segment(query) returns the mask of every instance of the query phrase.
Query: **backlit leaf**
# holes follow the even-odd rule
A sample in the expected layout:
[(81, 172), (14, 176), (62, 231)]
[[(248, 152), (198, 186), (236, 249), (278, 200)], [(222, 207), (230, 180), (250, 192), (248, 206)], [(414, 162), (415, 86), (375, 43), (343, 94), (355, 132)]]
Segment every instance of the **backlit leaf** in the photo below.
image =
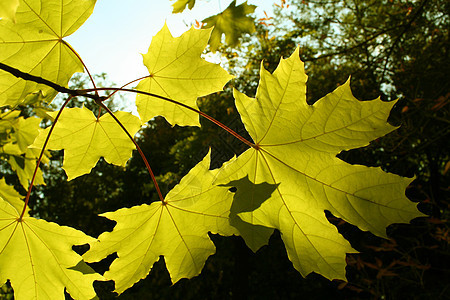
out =
[[(22, 200), (23, 197), (11, 186), (6, 184), (5, 178), (1, 178), (3, 179), (0, 179), (0, 199), (1, 199), (7, 202), (16, 209), (16, 211), (20, 214), (22, 211), (24, 206), (24, 202)], [(28, 213), (29, 209), (27, 206), (26, 211), (26, 216), (28, 216)]]
[[(140, 81), (136, 89), (170, 98), (189, 106), (198, 109), (196, 102), (198, 97), (204, 96), (222, 90), (224, 85), (233, 77), (218, 65), (206, 61), (200, 57), (207, 44), (211, 31), (192, 28), (179, 37), (173, 38), (166, 24), (153, 38), (147, 54), (143, 54), (144, 62), (151, 76)], [(169, 123), (184, 126), (190, 125), (199, 126), (199, 118), (198, 114), (180, 106), (160, 99), (144, 95), (138, 95), (136, 99), (137, 108), (142, 121), (145, 122), (158, 115), (165, 117)]]
[[(36, 149), (27, 149), (25, 153), (18, 155), (10, 155), (8, 161), (12, 169), (17, 175), (22, 186), (26, 189), (28, 189), (31, 180), (36, 166), (36, 161), (40, 151)], [(42, 173), (41, 169), (38, 169), (36, 175), (34, 182), (34, 185), (38, 185), (45, 184)], [(12, 147), (7, 147), (8, 145), (3, 148), (10, 149), (14, 149), (18, 145), (10, 145)], [(45, 154), (43, 162), (48, 161), (48, 158)], [(8, 154), (7, 150), (4, 152)]]
[[(95, 4), (95, 0), (81, 0), (77, 1), (61, 0), (49, 0), (45, 1), (35, 0), (20, 0), (19, 6), (15, 15), (16, 20), (15, 24), (5, 19), (0, 20), (0, 62), (30, 74), (42, 77), (61, 85), (65, 85), (74, 73), (83, 71), (83, 66), (75, 54), (70, 50), (68, 45), (63, 39), (77, 30), (91, 14)], [(19, 79), (8, 73), (0, 70), (0, 106), (15, 106), (23, 101), (28, 94), (37, 90), (42, 90), (43, 94), (51, 99), (57, 93), (49, 87), (32, 82)]]
[(216, 50), (221, 42), (222, 35), (225, 34), (225, 40), (226, 44), (232, 47), (239, 45), (239, 37), (246, 33), (252, 33), (255, 31), (254, 20), (249, 14), (253, 13), (256, 7), (255, 5), (248, 5), (247, 1), (237, 6), (235, 0), (228, 6), (222, 13), (206, 18), (201, 22), (206, 24), (202, 28), (214, 28), (212, 34), (211, 33), (210, 46), (212, 51)]
[[(124, 166), (132, 154), (132, 151), (135, 147), (133, 143), (122, 129), (109, 114), (105, 114), (98, 119), (89, 109), (84, 107), (80, 108), (75, 108), (65, 109), (62, 113), (58, 122), (55, 127), (48, 144), (48, 150), (65, 150), (63, 166), (69, 180), (90, 172), (100, 158), (104, 157), (107, 162), (115, 165)], [(140, 128), (140, 122), (138, 118), (130, 113), (118, 111), (115, 115), (133, 137)], [(32, 147), (41, 149), (50, 129), (48, 128), (42, 131), (36, 139)], [(54, 118), (56, 113), (51, 113)]]
[(261, 78), (255, 100), (235, 91), (236, 104), (246, 128), (257, 146), (246, 151), (235, 160), (225, 165), (218, 177), (218, 182), (222, 183), (247, 176), (254, 183), (279, 184), (270, 198), (254, 211), (238, 214), (245, 222), (280, 229), (290, 260), (303, 276), (315, 271), (330, 279), (345, 279), (346, 253), (356, 252), (324, 215), (326, 210), (363, 230), (367, 230), (386, 238), (385, 228), (391, 223), (408, 222), (413, 218), (421, 216), (415, 205), (406, 198), (405, 189), (412, 180), (384, 172), (379, 168), (348, 164), (337, 158), (336, 154), (344, 150), (366, 146), (372, 140), (386, 134), (396, 128), (385, 122), (395, 102), (384, 102), (379, 99), (368, 101), (359, 101), (353, 97), (348, 82), (312, 105), (306, 103), (306, 74), (297, 49), (289, 59), (282, 59), (273, 75), (261, 67)]
[(72, 246), (92, 242), (92, 238), (77, 230), (41, 220), (26, 216), (19, 222), (20, 214), (17, 209), (4, 200), (0, 194), (0, 284), (4, 283), (9, 279), (14, 290), (15, 299), (61, 299), (65, 299), (64, 288), (75, 299), (92, 299), (96, 295), (92, 285), (94, 280), (103, 280), (102, 276), (92, 272), (88, 275), (72, 268), (83, 263), (87, 267), (77, 253), (72, 250)]
[[(28, 147), (32, 144), (39, 133), (41, 119), (33, 117), (25, 118), (20, 116), (20, 110), (8, 112), (0, 116), (0, 134), (2, 134), (4, 138), (1, 142), (0, 154), (7, 160), (12, 169), (17, 175), (22, 186), (27, 189), (34, 173), (37, 158), (39, 157), (40, 151), (36, 149), (29, 149)], [(44, 180), (42, 175), (42, 171), (38, 169), (35, 179), (34, 184), (44, 184)], [(45, 152), (41, 162), (45, 164), (48, 160), (48, 153)]]
[(39, 133), (41, 119), (33, 117), (27, 118), (20, 117), (17, 123), (14, 127), (14, 133), (13, 135), (17, 144), (22, 152), (26, 152), (28, 146), (32, 144)]
[(217, 233), (224, 235), (238, 234), (236, 230), (229, 225), (228, 217), (232, 200), (232, 195), (226, 187), (215, 187), (211, 185), (217, 170), (209, 171), (210, 157), (209, 153), (205, 158), (186, 175), (176, 187), (167, 194), (164, 204), (160, 201), (147, 205), (136, 206), (102, 214), (109, 219), (118, 222), (113, 231), (104, 233), (99, 236), (99, 242), (91, 244), (91, 249), (82, 257), (89, 262), (101, 260), (111, 253), (117, 252), (118, 257), (112, 264), (109, 271), (104, 274), (105, 278), (114, 280), (116, 284), (116, 292), (121, 293), (141, 279), (146, 277), (155, 262), (159, 259), (160, 255), (164, 256), (167, 268), (174, 283), (183, 278), (190, 278), (200, 273), (208, 257), (215, 253), (215, 247), (208, 236), (208, 232)]

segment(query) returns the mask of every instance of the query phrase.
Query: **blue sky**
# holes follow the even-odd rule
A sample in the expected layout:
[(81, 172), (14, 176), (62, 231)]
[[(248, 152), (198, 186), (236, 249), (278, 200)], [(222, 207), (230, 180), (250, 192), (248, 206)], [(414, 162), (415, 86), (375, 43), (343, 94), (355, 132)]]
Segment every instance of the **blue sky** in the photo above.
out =
[[(141, 53), (146, 53), (152, 38), (161, 28), (166, 21), (173, 35), (178, 36), (188, 29), (195, 19), (200, 21), (207, 17), (218, 13), (229, 5), (232, 0), (197, 0), (194, 9), (190, 11), (186, 10), (181, 14), (171, 14), (173, 1), (167, 0), (98, 0), (92, 15), (80, 29), (66, 39), (80, 55), (92, 74), (106, 72), (110, 80), (119, 85), (148, 74), (148, 72), (142, 62)], [(263, 15), (264, 10), (269, 12), (275, 0), (249, 0), (248, 3), (258, 5), (256, 13), (258, 17)], [(237, 1), (238, 5), (245, 1)]]

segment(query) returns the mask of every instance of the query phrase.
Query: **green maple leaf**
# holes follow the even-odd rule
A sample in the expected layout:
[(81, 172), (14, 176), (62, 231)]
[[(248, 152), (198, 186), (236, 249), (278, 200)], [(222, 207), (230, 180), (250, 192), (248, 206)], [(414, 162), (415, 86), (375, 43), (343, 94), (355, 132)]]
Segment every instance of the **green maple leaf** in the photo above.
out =
[(4, 18), (9, 20), (15, 22), (15, 14), (19, 5), (19, 0), (2, 0), (2, 3), (0, 3), (0, 18)]
[[(22, 200), (22, 196), (11, 186), (6, 184), (5, 178), (1, 178), (3, 179), (0, 179), (0, 199), (7, 202), (12, 206), (15, 208), (18, 213), (21, 213), (24, 206), (24, 202)], [(27, 206), (25, 215), (28, 216), (29, 209)]]
[[(43, 1), (37, 0), (20, 0), (15, 17), (17, 22), (13, 23), (6, 19), (0, 20), (0, 62), (30, 74), (41, 77), (61, 85), (65, 85), (74, 73), (83, 71), (83, 67), (80, 61), (63, 38), (72, 34), (80, 27), (91, 14), (95, 4), (95, 0), (68, 1), (52, 0)], [(27, 95), (37, 90), (41, 90), (44, 96), (51, 98), (57, 93), (51, 88), (18, 78), (0, 69), (0, 106), (15, 106), (24, 101)]]
[[(39, 134), (41, 119), (33, 117), (27, 118), (19, 117), (20, 111), (12, 111), (0, 117), (0, 131), (7, 137), (2, 143), (0, 153), (6, 156), (7, 160), (11, 167), (16, 173), (22, 186), (27, 189), (32, 178), (36, 164), (36, 160), (40, 153), (40, 151), (36, 149), (30, 149), (28, 148)], [(37, 172), (34, 183), (37, 184), (45, 184), (40, 168)], [(43, 157), (42, 162), (45, 163), (48, 161), (47, 151)]]
[(212, 34), (211, 33), (210, 46), (212, 51), (216, 50), (221, 42), (222, 35), (225, 34), (225, 40), (228, 45), (232, 47), (239, 45), (239, 38), (245, 33), (252, 33), (255, 31), (254, 18), (249, 16), (249, 14), (253, 13), (256, 7), (255, 5), (248, 5), (247, 1), (237, 6), (236, 5), (236, 1), (234, 0), (222, 13), (209, 17), (201, 22), (206, 24), (202, 28), (214, 28)]
[[(192, 28), (177, 38), (172, 37), (167, 25), (165, 25), (153, 38), (147, 54), (143, 55), (144, 62), (151, 76), (140, 81), (136, 89), (173, 99), (191, 107), (198, 109), (196, 102), (198, 97), (204, 96), (222, 90), (224, 85), (233, 77), (217, 64), (209, 63), (200, 57), (207, 44), (211, 30), (199, 30)], [(138, 95), (136, 99), (137, 109), (143, 123), (158, 115), (164, 116), (171, 125), (177, 124), (183, 126), (199, 126), (199, 117), (197, 113), (163, 100), (144, 95)]]
[[(14, 150), (10, 152), (8, 151), (15, 148), (16, 145), (11, 145), (11, 147), (7, 147), (8, 145), (3, 148), (8, 149), (3, 153), (10, 154), (8, 161), (10, 165), (12, 170), (16, 173), (22, 186), (27, 190), (34, 173), (36, 166), (36, 160), (39, 155), (40, 150), (34, 149), (28, 149), (25, 153), (18, 155), (11, 154)], [(45, 183), (43, 176), (42, 170), (38, 168), (34, 182), (34, 185), (44, 185)], [(42, 163), (47, 163), (49, 159), (46, 153), (43, 159)]]
[[(290, 58), (282, 60), (273, 75), (261, 67), (261, 78), (255, 100), (235, 91), (236, 104), (246, 128), (257, 146), (246, 151), (235, 160), (225, 165), (218, 177), (218, 184), (246, 176), (254, 183), (279, 184), (272, 196), (254, 211), (238, 214), (243, 220), (252, 224), (280, 229), (290, 259), (297, 270), (304, 276), (314, 271), (330, 279), (345, 279), (346, 253), (356, 252), (350, 245), (326, 219), (325, 210), (363, 229), (386, 238), (385, 228), (391, 223), (408, 222), (413, 218), (421, 216), (415, 205), (406, 198), (404, 191), (412, 180), (384, 172), (379, 168), (348, 164), (337, 158), (336, 154), (344, 150), (366, 146), (372, 140), (382, 136), (396, 128), (385, 122), (395, 102), (384, 102), (379, 99), (368, 101), (359, 101), (353, 97), (348, 82), (312, 105), (306, 104), (306, 74), (297, 49)], [(255, 185), (249, 185), (248, 189), (255, 189)]]
[(12, 129), (20, 115), (20, 111), (18, 110), (14, 110), (16, 111), (8, 111), (0, 114), (0, 133), (5, 133), (5, 134), (12, 130)]
[(39, 133), (41, 119), (33, 117), (27, 118), (19, 117), (14, 127), (14, 131), (13, 136), (17, 144), (22, 152), (26, 152), (28, 146), (32, 144)]
[[(4, 195), (0, 193), (0, 284), (4, 284), (9, 279), (14, 290), (15, 299), (65, 299), (64, 288), (74, 299), (92, 299), (96, 295), (92, 285), (94, 280), (103, 280), (102, 276), (93, 272), (82, 260), (80, 256), (72, 250), (72, 246), (91, 243), (94, 239), (77, 230), (41, 220), (26, 216), (19, 222), (20, 211), (16, 206), (12, 206), (9, 201), (4, 200)], [(21, 200), (16, 198), (16, 202)]]
[[(115, 165), (124, 166), (132, 154), (132, 151), (135, 147), (133, 143), (122, 129), (109, 114), (105, 114), (98, 119), (89, 109), (83, 107), (81, 108), (75, 108), (65, 109), (62, 113), (58, 122), (56, 125), (49, 141), (47, 149), (54, 150), (65, 149), (63, 167), (69, 180), (85, 174), (89, 173), (96, 164), (100, 157), (104, 157), (107, 162)], [(140, 120), (135, 116), (130, 113), (118, 111), (114, 114), (125, 127), (132, 137), (140, 128)], [(40, 133), (31, 147), (36, 148), (42, 148), (45, 140), (51, 128), (47, 128)], [(56, 112), (50, 114), (55, 118)]]
[(194, 7), (195, 3), (195, 0), (177, 0), (173, 5), (172, 3), (173, 9), (172, 13), (180, 13), (184, 11), (187, 5), (190, 10)]
[(210, 156), (209, 154), (188, 173), (175, 188), (168, 193), (164, 204), (160, 201), (151, 204), (121, 209), (115, 212), (109, 212), (101, 215), (117, 222), (113, 231), (104, 233), (99, 236), (99, 242), (91, 244), (91, 249), (82, 257), (89, 262), (101, 260), (111, 253), (117, 252), (118, 257), (112, 264), (109, 271), (104, 274), (105, 278), (114, 280), (116, 284), (116, 292), (121, 293), (140, 279), (145, 278), (161, 254), (165, 257), (166, 266), (174, 283), (183, 278), (190, 278), (200, 273), (208, 257), (215, 253), (215, 247), (208, 236), (208, 232), (230, 235), (239, 233), (229, 225), (228, 217), (232, 200), (232, 194), (225, 187), (215, 187), (211, 185), (218, 170), (209, 171)]

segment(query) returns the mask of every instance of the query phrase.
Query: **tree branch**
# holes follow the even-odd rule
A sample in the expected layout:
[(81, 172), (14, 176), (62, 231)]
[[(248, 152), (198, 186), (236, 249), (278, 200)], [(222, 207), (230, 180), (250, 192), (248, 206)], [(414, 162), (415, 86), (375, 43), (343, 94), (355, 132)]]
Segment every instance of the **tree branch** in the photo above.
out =
[(5, 71), (9, 73), (18, 78), (19, 78), (37, 83), (46, 85), (54, 89), (59, 92), (68, 94), (72, 96), (84, 96), (96, 100), (100, 98), (98, 95), (87, 94), (87, 93), (83, 91), (73, 90), (57, 84), (44, 78), (32, 75), (28, 73), (25, 73), (17, 69), (2, 63), (0, 63), (0, 69)]

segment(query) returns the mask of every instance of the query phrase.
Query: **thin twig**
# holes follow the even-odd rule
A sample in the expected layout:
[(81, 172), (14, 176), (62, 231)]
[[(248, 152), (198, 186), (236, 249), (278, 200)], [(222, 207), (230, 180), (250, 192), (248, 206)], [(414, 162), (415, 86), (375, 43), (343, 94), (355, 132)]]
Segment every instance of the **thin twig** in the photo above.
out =
[(140, 155), (147, 169), (154, 184), (159, 197), (161, 202), (164, 204), (166, 203), (162, 194), (153, 172), (144, 154), (138, 144), (125, 127), (120, 121), (106, 105), (101, 101), (96, 101), (97, 104), (101, 107), (106, 110), (109, 115), (111, 116), (127, 135), (131, 141), (132, 141)]
[[(246, 139), (222, 123), (212, 117), (201, 111), (182, 103), (172, 99), (162, 96), (143, 91), (136, 90), (132, 89), (116, 88), (112, 88), (107, 87), (103, 88), (98, 88), (98, 90), (111, 91), (120, 91), (137, 93), (167, 101), (185, 108), (194, 112), (205, 118), (226, 131), (250, 147), (254, 148), (258, 148), (258, 146), (251, 142)], [(87, 93), (93, 91), (90, 89), (80, 90)]]

